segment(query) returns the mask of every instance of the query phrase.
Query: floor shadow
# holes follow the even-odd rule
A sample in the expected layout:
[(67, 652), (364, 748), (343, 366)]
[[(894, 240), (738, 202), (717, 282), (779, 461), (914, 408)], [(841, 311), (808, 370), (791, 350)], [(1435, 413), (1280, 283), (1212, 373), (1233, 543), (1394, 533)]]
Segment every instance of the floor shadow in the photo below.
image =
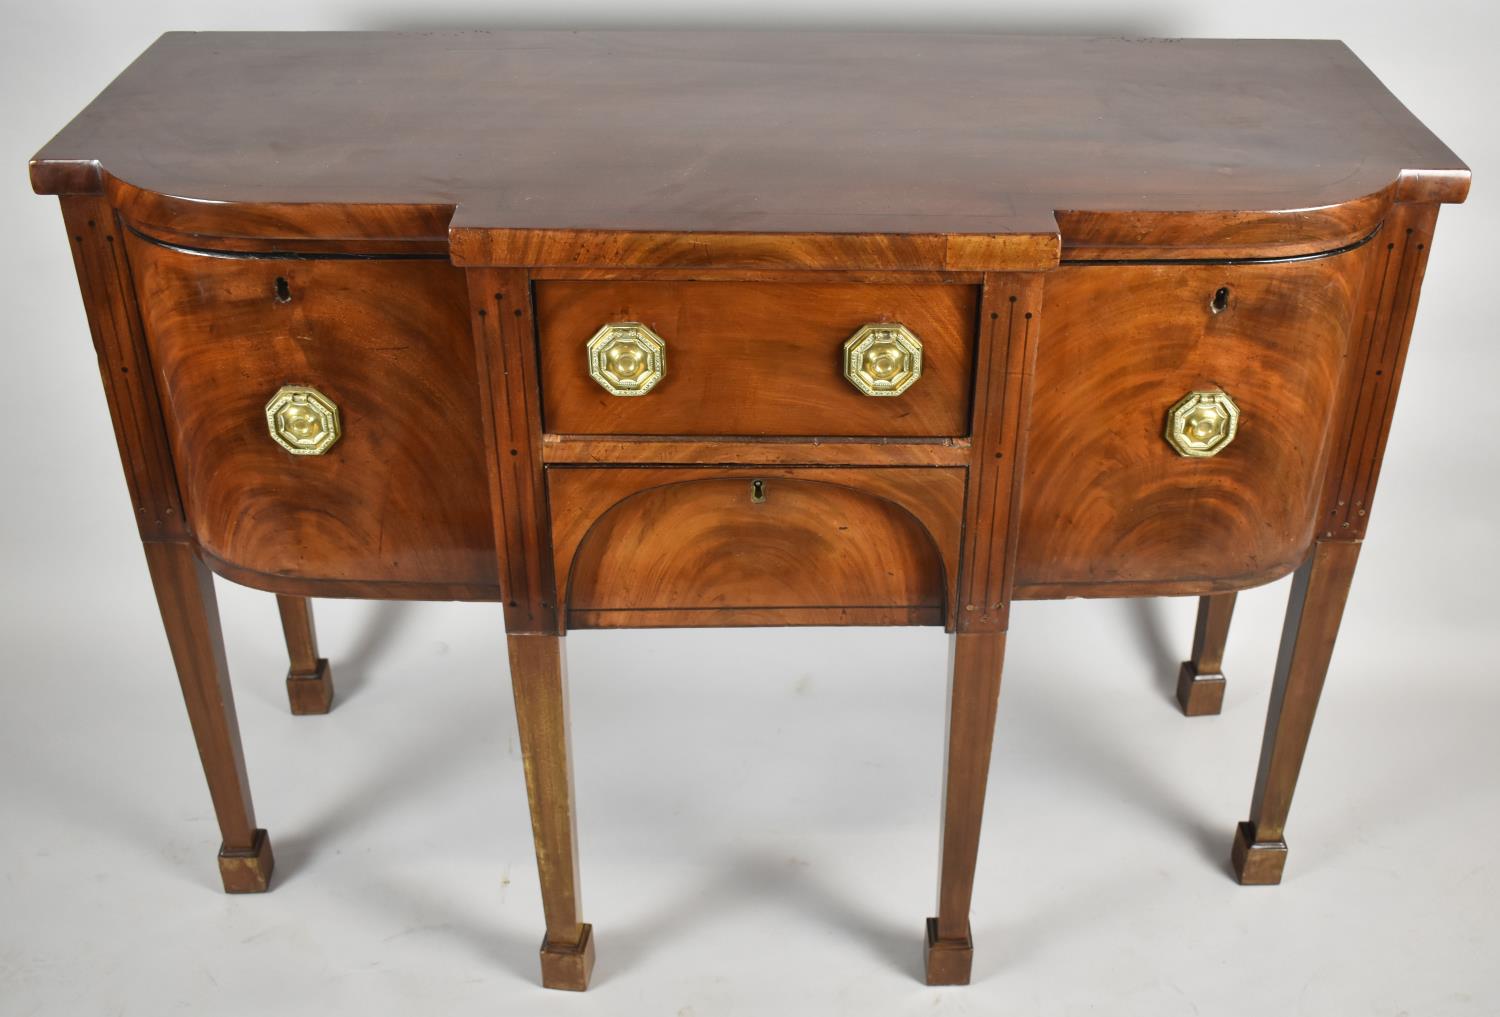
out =
[(650, 954), (690, 935), (709, 918), (721, 918), (733, 910), (774, 900), (845, 937), (866, 943), (874, 959), (895, 971), (918, 980), (922, 979), (920, 917), (909, 927), (898, 927), (874, 916), (820, 881), (810, 867), (795, 858), (751, 852), (730, 855), (709, 879), (684, 891), (643, 919), (611, 927), (609, 961), (600, 960), (601, 971), (631, 969)]
[(1161, 598), (1130, 598), (1124, 602), (1133, 623), (1130, 627), (1138, 651), (1145, 659), (1154, 677), (1156, 685), (1165, 699), (1176, 704), (1176, 684), (1181, 662), (1187, 655), (1188, 647), (1178, 645), (1168, 636)]
[(408, 626), (413, 604), (399, 601), (370, 601), (370, 611), (359, 633), (346, 650), (333, 656), (332, 663), (336, 702), (345, 701), (360, 693), (370, 680), (371, 669), (384, 651), (390, 647)]
[(1108, 718), (1075, 709), (1061, 701), (1044, 700), (1032, 705), (1032, 722), (1045, 731), (1048, 758), (1032, 761), (1058, 775), (1075, 773), (1078, 781), (1107, 789), (1117, 801), (1137, 807), (1192, 837), (1204, 857), (1217, 864), (1227, 852), (1227, 833), (1202, 816), (1174, 783), (1143, 762), (1138, 746)]

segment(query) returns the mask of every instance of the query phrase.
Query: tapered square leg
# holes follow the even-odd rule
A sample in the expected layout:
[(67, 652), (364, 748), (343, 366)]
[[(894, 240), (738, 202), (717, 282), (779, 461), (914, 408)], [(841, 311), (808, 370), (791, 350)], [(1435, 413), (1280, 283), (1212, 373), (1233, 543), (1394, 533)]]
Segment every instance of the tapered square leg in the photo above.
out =
[(269, 885), (273, 861), (267, 833), (256, 826), (230, 683), (212, 577), (190, 544), (177, 542), (145, 542), (144, 547), (163, 622), (222, 837), (219, 865), (227, 893), (263, 892)]
[(973, 955), (972, 937), (966, 933), (962, 939), (946, 940), (938, 938), (938, 918), (932, 917), (927, 920), (927, 933), (924, 954), (925, 982), (929, 985), (966, 985), (970, 983)]
[(334, 693), (329, 660), (318, 656), (316, 635), (310, 602), (306, 598), (277, 595), (277, 601), (290, 661), (286, 682), (290, 710), (295, 715), (327, 714), (331, 708)]
[(586, 988), (595, 957), (590, 926), (582, 921), (578, 890), (577, 854), (562, 637), (548, 634), (514, 634), (507, 636), (518, 727), (530, 807), (547, 932), (541, 950), (542, 981), (546, 987), (581, 991)]
[(543, 987), (573, 991), (584, 991), (588, 986), (595, 960), (591, 925), (584, 922), (580, 940), (575, 944), (558, 945), (544, 938), (540, 951), (542, 981)]
[(1267, 885), (1280, 883), (1287, 853), (1284, 830), (1358, 556), (1359, 544), (1349, 540), (1316, 543), (1306, 562), (1295, 572), (1271, 694), (1266, 729), (1249, 818), (1237, 828), (1231, 856), (1234, 872), (1243, 885)]
[(1005, 640), (1004, 632), (962, 632), (951, 636), (948, 732), (937, 916), (928, 920), (925, 973), (928, 984), (968, 984), (973, 950), (969, 921), (983, 809), (998, 701)]
[(1235, 592), (1205, 596), (1200, 598), (1191, 659), (1182, 663), (1178, 674), (1177, 699), (1186, 716), (1218, 715), (1221, 711), (1227, 682), (1222, 671), (1222, 660), (1236, 597)]
[(264, 892), (269, 888), (274, 862), (270, 841), (264, 829), (256, 829), (250, 847), (245, 849), (233, 849), (221, 845), (218, 860), (225, 892), (235, 894)]

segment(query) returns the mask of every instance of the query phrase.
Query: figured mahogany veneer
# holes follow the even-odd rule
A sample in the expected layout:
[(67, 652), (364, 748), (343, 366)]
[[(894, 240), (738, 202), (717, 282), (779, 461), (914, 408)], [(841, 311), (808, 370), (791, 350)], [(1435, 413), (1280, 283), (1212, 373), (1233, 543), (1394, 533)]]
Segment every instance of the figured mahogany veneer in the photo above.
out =
[[(33, 186), (60, 197), (132, 505), (222, 836), (219, 871), (230, 893), (266, 890), (275, 859), (251, 803), (210, 570), (278, 594), (290, 661), (287, 685), (293, 713), (327, 712), (334, 695), (306, 596), (493, 599), (503, 614), (546, 926), (538, 957), (545, 986), (586, 988), (596, 940), (582, 913), (563, 649), (568, 628), (673, 625), (941, 624), (951, 632), (939, 888), (924, 947), (929, 984), (968, 982), (981, 822), (1012, 601), (1033, 597), (1201, 594), (1193, 652), (1179, 675), (1178, 700), (1191, 717), (1218, 712), (1234, 591), (1295, 571), (1249, 816), (1233, 830), (1231, 864), (1243, 884), (1281, 880), (1289, 809), (1378, 481), (1439, 204), (1464, 200), (1469, 171), (1339, 43), (820, 33), (507, 32), (395, 34), (168, 34), (32, 160)], [(862, 324), (900, 321), (923, 342), (924, 376), (897, 398), (865, 397), (841, 376), (841, 344)], [(667, 377), (645, 397), (612, 397), (590, 378), (584, 345), (603, 325), (642, 321), (667, 342)], [(286, 386), (314, 389), (343, 434), (316, 455), (268, 432), (266, 403)], [(1234, 439), (1205, 458), (1168, 426), (1169, 409), (1192, 392), (1237, 409)]]
[[(1203, 586), (1229, 588), (1264, 582), (1290, 571), (1303, 559), (1319, 521), (1319, 502), (1350, 330), (1372, 246), (1313, 260), (1247, 265), (1067, 265), (1046, 275), (1046, 312), (1032, 408), (1016, 569), (1020, 596), (1099, 595), (1116, 582), (1155, 592), (1200, 592)], [(1183, 459), (1163, 439), (1164, 413), (1183, 393), (1204, 389), (1227, 391), (1242, 411), (1238, 435), (1224, 452), (1209, 459)]]
[[(274, 577), (358, 583), (429, 584), (428, 596), (493, 599), (496, 567), (478, 408), (474, 401), (475, 367), (463, 273), (442, 261), (301, 260), (212, 256), (173, 250), (131, 234), (127, 243), (189, 524), (204, 552), (241, 570), (237, 578), (275, 589)], [(291, 457), (268, 439), (263, 409), (269, 397), (285, 384), (312, 384), (339, 405), (345, 435), (323, 457)]]
[(576, 627), (765, 624), (943, 624), (957, 570), (965, 477), (958, 469), (556, 469), (549, 472), (556, 570), (569, 623)]
[[(539, 281), (535, 286), (546, 428), (553, 433), (601, 435), (955, 436), (967, 434), (978, 288), (971, 285), (889, 285), (837, 282), (611, 282)], [(604, 322), (641, 321), (666, 342), (668, 370), (665, 379), (644, 397), (613, 397), (580, 369), (582, 347)], [(873, 398), (860, 393), (842, 376), (842, 344), (862, 326), (876, 321), (905, 324), (923, 343), (923, 376), (900, 398)]]

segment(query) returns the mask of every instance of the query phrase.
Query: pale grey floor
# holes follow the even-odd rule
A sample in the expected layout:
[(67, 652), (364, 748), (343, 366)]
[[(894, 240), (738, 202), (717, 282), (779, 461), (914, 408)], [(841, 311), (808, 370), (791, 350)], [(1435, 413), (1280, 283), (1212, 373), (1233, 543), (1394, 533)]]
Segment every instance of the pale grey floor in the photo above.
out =
[(340, 695), (331, 716), (291, 718), (284, 707), (282, 654), (271, 597), (220, 584), (259, 819), (271, 830), (279, 864), (272, 894), (228, 899), (217, 892), (216, 830), (143, 576), (116, 589), (120, 602), (10, 644), (1, 744), (0, 1014), (327, 1013), (724, 1014), (736, 1013), (1483, 1014), (1500, 1011), (1496, 974), (1497, 707), (1492, 642), (1458, 641), (1456, 626), (1381, 633), (1396, 614), (1370, 583), (1355, 587), (1353, 637), (1340, 649), (1292, 819), (1287, 879), (1280, 888), (1238, 888), (1225, 867), (1231, 830), (1247, 806), (1285, 583), (1244, 595), (1227, 663), (1231, 683), (1223, 717), (1185, 720), (1170, 701), (1170, 680), (1191, 632), (1191, 601), (1025, 604), (1016, 609), (974, 913), (975, 985), (933, 990), (918, 984), (921, 921), (933, 908), (946, 637), (936, 631), (854, 630), (576, 634), (570, 638), (583, 886), (600, 953), (594, 988), (583, 998), (535, 987), (540, 905), (496, 612), (485, 606), (317, 604)]

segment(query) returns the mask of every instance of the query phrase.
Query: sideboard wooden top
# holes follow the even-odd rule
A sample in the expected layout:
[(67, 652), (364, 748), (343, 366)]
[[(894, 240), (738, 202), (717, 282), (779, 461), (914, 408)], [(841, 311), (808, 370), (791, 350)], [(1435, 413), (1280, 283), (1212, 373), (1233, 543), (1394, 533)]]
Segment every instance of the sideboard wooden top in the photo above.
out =
[(1469, 170), (1339, 41), (1136, 40), (984, 35), (718, 32), (513, 32), (439, 33), (167, 33), (34, 157), (30, 174), (39, 193), (107, 193), (131, 220), (175, 236), (448, 243), (460, 263), (680, 264), (756, 263), (748, 236), (826, 238), (826, 254), (806, 254), (807, 267), (991, 269), (1040, 266), (1073, 248), (1087, 258), (1122, 249), (1146, 255), (1182, 248), (1231, 255), (1250, 243), (1272, 254), (1310, 253), (1349, 242), (1374, 226), (1392, 200), (1462, 201)]

